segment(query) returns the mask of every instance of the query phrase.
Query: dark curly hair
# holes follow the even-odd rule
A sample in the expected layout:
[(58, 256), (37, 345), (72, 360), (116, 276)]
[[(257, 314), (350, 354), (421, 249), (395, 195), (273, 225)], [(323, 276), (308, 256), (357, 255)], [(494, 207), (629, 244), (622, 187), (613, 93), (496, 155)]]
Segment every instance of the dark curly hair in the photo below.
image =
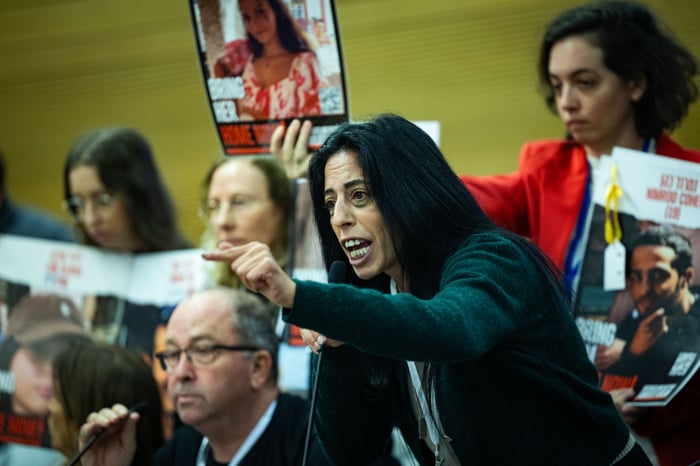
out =
[(641, 137), (650, 138), (657, 137), (665, 130), (673, 130), (687, 113), (688, 107), (698, 96), (698, 87), (692, 80), (699, 68), (694, 56), (672, 36), (647, 7), (634, 1), (610, 1), (596, 1), (563, 12), (549, 24), (541, 44), (538, 69), (541, 90), (550, 109), (556, 111), (554, 95), (549, 76), (549, 60), (552, 47), (559, 41), (573, 35), (584, 35), (590, 44), (603, 50), (603, 64), (625, 81), (634, 81), (643, 76), (647, 82), (647, 88), (641, 99), (633, 104), (636, 130)]

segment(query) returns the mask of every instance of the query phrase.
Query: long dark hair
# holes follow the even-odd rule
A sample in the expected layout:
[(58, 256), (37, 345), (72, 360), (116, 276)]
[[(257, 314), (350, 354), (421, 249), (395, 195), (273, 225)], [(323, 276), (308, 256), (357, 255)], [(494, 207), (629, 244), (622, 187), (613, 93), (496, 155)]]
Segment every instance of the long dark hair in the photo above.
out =
[[(150, 369), (141, 356), (125, 348), (107, 344), (98, 343), (94, 344), (74, 344), (59, 354), (54, 361), (53, 366), (54, 388), (67, 422), (75, 431), (70, 433), (76, 439), (75, 446), (77, 451), (77, 440), (79, 428), (91, 412), (120, 403), (128, 407), (143, 402), (147, 403), (148, 408), (137, 425), (137, 447), (132, 464), (137, 465), (151, 464), (154, 452), (164, 443), (162, 424), (162, 407), (159, 391)], [(78, 451), (64, 452), (69, 457), (74, 456)]]
[[(125, 128), (104, 128), (83, 135), (76, 140), (68, 152), (63, 171), (64, 191), (64, 199), (68, 200), (72, 194), (69, 181), (70, 172), (75, 168), (83, 165), (95, 167), (102, 183), (108, 190), (121, 196), (124, 202), (134, 229), (142, 245), (142, 249), (134, 252), (148, 252), (181, 249), (191, 247), (178, 228), (174, 204), (161, 178), (149, 145), (145, 138), (136, 130)], [(78, 224), (79, 231), (85, 244), (98, 246), (87, 234), (83, 226)]]
[[(274, 13), (276, 21), (276, 29), (278, 38), (285, 49), (292, 53), (307, 52), (311, 50), (302, 30), (289, 11), (285, 3), (280, 0), (267, 0)], [(246, 34), (254, 57), (257, 58), (262, 56), (264, 46), (249, 33)]]
[[(444, 263), (471, 235), (490, 231), (505, 236), (518, 245), (531, 260), (540, 266), (550, 286), (550, 292), (571, 310), (571, 304), (561, 275), (551, 261), (531, 242), (497, 226), (489, 219), (449, 165), (431, 138), (417, 126), (398, 116), (389, 114), (380, 116), (366, 123), (341, 125), (326, 141), (310, 161), (309, 178), (314, 214), (320, 238), (325, 264), (328, 270), (334, 261), (349, 262), (331, 227), (329, 212), (324, 205), (325, 167), (329, 158), (341, 151), (349, 151), (356, 154), (369, 190), (372, 195), (393, 243), (397, 259), (408, 282), (408, 292), (423, 299), (429, 299), (438, 292)], [(381, 388), (389, 383), (390, 363), (385, 358), (364, 364), (365, 377), (371, 387)], [(366, 281), (359, 278), (348, 264), (345, 278), (355, 286), (372, 288), (387, 292), (389, 287), (389, 277), (383, 274)], [(436, 386), (437, 366), (429, 362), (422, 381), (429, 386)]]
[[(349, 263), (331, 227), (329, 213), (324, 204), (325, 166), (329, 158), (343, 150), (351, 151), (356, 154), (368, 187), (376, 203), (394, 245), (397, 259), (408, 280), (409, 292), (421, 298), (430, 298), (438, 292), (441, 273), (445, 262), (470, 235), (491, 231), (507, 237), (522, 248), (532, 260), (541, 265), (554, 289), (563, 290), (562, 281), (554, 266), (534, 244), (495, 225), (486, 215), (449, 165), (443, 155), (430, 137), (418, 127), (400, 116), (384, 115), (365, 123), (343, 125), (334, 132), (311, 159), (309, 170), (311, 195), (325, 263), (328, 269), (333, 261), (338, 260)], [(382, 275), (368, 282), (360, 279), (348, 264), (349, 281), (359, 286), (386, 290), (389, 278)]]
[(647, 82), (646, 90), (640, 100), (633, 103), (636, 131), (643, 138), (657, 137), (665, 130), (671, 130), (677, 126), (687, 113), (688, 107), (698, 96), (698, 89), (693, 79), (699, 69), (695, 57), (669, 33), (664, 31), (653, 13), (645, 6), (639, 3), (622, 1), (598, 1), (564, 11), (548, 25), (541, 44), (538, 69), (541, 90), (550, 109), (556, 112), (554, 95), (549, 76), (549, 60), (552, 47), (559, 41), (573, 35), (583, 35), (590, 44), (602, 50), (604, 65), (626, 82), (635, 82), (643, 76)]

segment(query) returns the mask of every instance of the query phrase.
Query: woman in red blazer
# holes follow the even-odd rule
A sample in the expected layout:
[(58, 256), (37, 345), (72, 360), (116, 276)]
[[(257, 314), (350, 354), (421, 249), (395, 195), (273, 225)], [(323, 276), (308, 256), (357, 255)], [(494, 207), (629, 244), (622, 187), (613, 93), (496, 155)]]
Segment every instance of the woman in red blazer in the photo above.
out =
[(549, 106), (565, 123), (567, 135), (565, 139), (526, 142), (521, 152), (518, 171), (510, 174), (482, 177), (462, 176), (463, 180), (489, 215), (499, 224), (531, 238), (564, 270), (575, 226), (582, 211), (585, 192), (593, 174), (591, 167), (601, 155), (610, 154), (615, 145), (700, 163), (700, 152), (679, 146), (664, 133), (679, 125), (691, 102), (697, 99), (698, 91), (692, 77), (697, 73), (697, 62), (688, 50), (661, 31), (652, 13), (642, 5), (623, 2), (599, 2), (565, 11), (550, 24), (541, 45), (539, 64), (540, 85)]
[[(589, 227), (593, 203), (589, 201), (600, 155), (611, 154), (614, 145), (700, 163), (700, 152), (682, 147), (665, 134), (678, 125), (698, 95), (698, 90), (692, 79), (697, 73), (697, 62), (689, 51), (660, 29), (655, 17), (647, 8), (639, 4), (619, 1), (593, 2), (564, 12), (550, 23), (542, 41), (538, 66), (541, 86), (547, 102), (566, 125), (566, 139), (529, 142), (524, 145), (520, 156), (518, 172), (486, 177), (462, 176), (463, 180), (488, 215), (498, 224), (530, 238), (543, 249), (565, 275), (571, 288), (575, 290), (585, 247), (583, 234)], [(611, 393), (622, 415), (638, 433), (649, 436), (661, 466), (687, 465), (700, 457), (700, 376), (696, 375), (677, 397), (665, 407), (648, 409), (634, 408), (623, 403), (634, 395), (628, 390)]]

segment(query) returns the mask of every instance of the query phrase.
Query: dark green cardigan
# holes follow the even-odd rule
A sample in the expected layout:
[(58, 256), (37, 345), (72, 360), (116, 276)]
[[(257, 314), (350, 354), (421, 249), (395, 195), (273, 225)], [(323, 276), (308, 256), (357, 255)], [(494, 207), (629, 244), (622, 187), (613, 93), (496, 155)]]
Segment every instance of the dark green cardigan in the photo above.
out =
[(518, 464), (595, 466), (610, 464), (627, 443), (630, 432), (616, 411), (609, 395), (598, 389), (596, 371), (590, 363), (571, 314), (561, 299), (551, 292), (543, 272), (522, 250), (508, 239), (492, 232), (472, 236), (444, 264), (439, 293), (427, 301), (406, 293), (391, 295), (345, 285), (298, 281), (294, 305), (284, 318), (300, 327), (314, 329), (347, 345), (325, 350), (320, 375), (316, 426), (327, 453), (340, 465), (365, 465), (380, 454), (394, 424), (399, 426), (422, 464), (435, 464), (417, 437), (416, 423), (408, 396), (406, 360), (427, 361), (437, 364), (436, 401), (444, 433), (453, 439), (452, 446), (463, 465), (505, 465)]

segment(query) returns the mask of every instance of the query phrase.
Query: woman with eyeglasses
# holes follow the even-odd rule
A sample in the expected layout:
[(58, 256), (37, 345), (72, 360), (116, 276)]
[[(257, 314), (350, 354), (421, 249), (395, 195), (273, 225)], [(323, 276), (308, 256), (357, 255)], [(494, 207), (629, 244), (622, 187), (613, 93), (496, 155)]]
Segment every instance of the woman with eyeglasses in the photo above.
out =
[(64, 204), (76, 221), (79, 235), (84, 243), (106, 249), (128, 253), (162, 251), (188, 248), (190, 246), (178, 228), (173, 202), (161, 178), (150, 147), (145, 138), (135, 130), (126, 128), (104, 128), (80, 136), (70, 149), (64, 165)]
[[(238, 245), (253, 241), (259, 241), (268, 245), (277, 261), (284, 268), (288, 261), (288, 227), (292, 204), (290, 182), (283, 167), (273, 158), (256, 157), (254, 158), (223, 158), (214, 162), (204, 178), (201, 188), (201, 205), (200, 212), (207, 227), (202, 240), (204, 249), (210, 249), (223, 242)], [(240, 283), (237, 276), (224, 264), (215, 263), (213, 267), (212, 280), (218, 285), (238, 287)]]
[[(72, 144), (65, 161), (63, 174), (64, 188), (64, 205), (74, 217), (79, 238), (84, 244), (115, 252), (136, 253), (167, 251), (191, 247), (178, 227), (173, 202), (162, 180), (149, 144), (142, 134), (133, 129), (108, 126), (82, 135)], [(87, 307), (86, 316), (97, 339), (111, 343), (118, 342), (148, 354), (152, 353), (154, 331), (160, 317), (160, 309), (153, 306), (138, 305), (112, 297), (100, 297), (94, 301), (94, 309)]]

